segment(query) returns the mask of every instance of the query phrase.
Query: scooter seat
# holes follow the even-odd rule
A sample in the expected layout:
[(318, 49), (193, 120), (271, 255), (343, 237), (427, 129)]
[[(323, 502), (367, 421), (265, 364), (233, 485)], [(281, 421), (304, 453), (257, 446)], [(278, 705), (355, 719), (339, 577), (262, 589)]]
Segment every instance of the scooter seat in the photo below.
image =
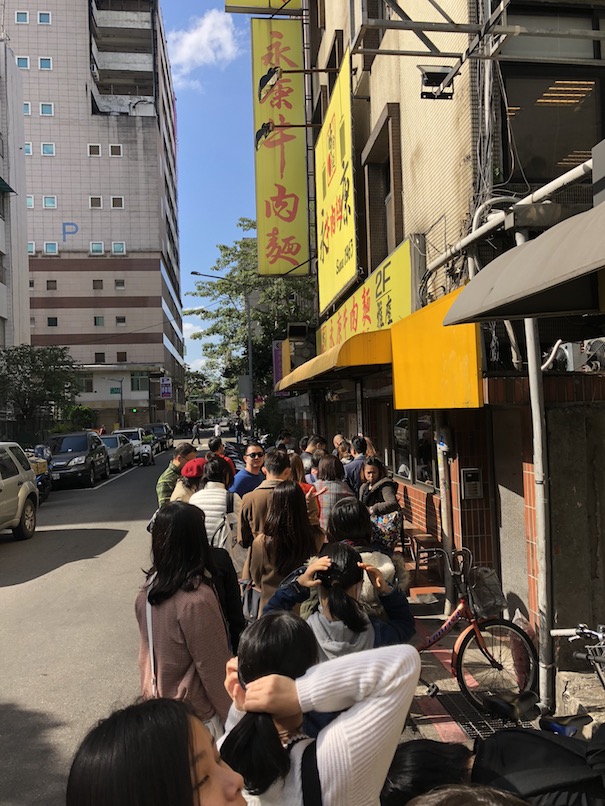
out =
[(527, 691), (514, 694), (485, 694), (481, 696), (482, 703), (485, 710), (489, 713), (512, 721), (519, 722), (523, 720), (531, 721), (540, 715), (540, 711), (537, 705), (539, 698), (538, 694), (532, 691)]
[(583, 713), (565, 716), (543, 716), (540, 718), (539, 725), (542, 730), (549, 731), (561, 735), (572, 737), (585, 725), (590, 724), (593, 720), (589, 714)]

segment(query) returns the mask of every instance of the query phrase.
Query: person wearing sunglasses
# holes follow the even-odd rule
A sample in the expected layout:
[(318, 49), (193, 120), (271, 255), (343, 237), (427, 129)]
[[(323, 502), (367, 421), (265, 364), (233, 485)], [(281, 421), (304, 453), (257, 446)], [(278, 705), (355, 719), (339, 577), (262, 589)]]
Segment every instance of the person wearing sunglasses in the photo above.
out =
[(264, 451), (261, 445), (257, 443), (251, 442), (246, 446), (244, 457), (245, 468), (238, 471), (232, 484), (229, 489), (230, 492), (235, 493), (241, 497), (247, 493), (253, 491), (261, 484), (265, 477), (262, 472), (262, 468), (264, 460)]

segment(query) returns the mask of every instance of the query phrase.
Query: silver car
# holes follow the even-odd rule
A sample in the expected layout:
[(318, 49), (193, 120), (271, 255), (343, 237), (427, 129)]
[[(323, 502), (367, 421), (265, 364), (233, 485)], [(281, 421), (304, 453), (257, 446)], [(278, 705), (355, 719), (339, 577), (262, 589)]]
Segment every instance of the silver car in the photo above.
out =
[(16, 442), (0, 442), (0, 530), (11, 529), (16, 540), (23, 540), (31, 538), (35, 532), (38, 502), (38, 492), (34, 472), (28, 459), (21, 447)]
[(134, 466), (134, 448), (132, 442), (123, 434), (103, 435), (101, 438), (106, 447), (109, 458), (110, 468), (112, 472), (120, 472), (125, 468)]

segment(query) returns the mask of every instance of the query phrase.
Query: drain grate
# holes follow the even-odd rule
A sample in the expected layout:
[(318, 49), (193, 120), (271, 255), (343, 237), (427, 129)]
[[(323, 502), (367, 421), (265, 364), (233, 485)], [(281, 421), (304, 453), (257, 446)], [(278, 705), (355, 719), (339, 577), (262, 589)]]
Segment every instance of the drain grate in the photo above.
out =
[[(517, 727), (515, 722), (486, 714), (476, 708), (460, 692), (440, 692), (438, 696), (439, 701), (452, 717), (468, 735), (470, 739), (481, 738), (486, 738), (499, 730), (506, 728)], [(523, 722), (522, 727), (532, 727), (531, 722)]]

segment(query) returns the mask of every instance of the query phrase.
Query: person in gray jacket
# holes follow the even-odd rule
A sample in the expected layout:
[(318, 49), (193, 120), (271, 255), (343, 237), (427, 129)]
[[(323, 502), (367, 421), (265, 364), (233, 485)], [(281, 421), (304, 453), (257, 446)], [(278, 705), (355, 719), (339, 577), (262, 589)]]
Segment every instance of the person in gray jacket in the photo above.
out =
[(385, 467), (380, 460), (375, 457), (368, 457), (364, 460), (363, 469), (364, 481), (359, 490), (359, 500), (366, 505), (371, 515), (381, 515), (398, 511), (400, 507), (397, 497), (397, 483), (388, 477)]

